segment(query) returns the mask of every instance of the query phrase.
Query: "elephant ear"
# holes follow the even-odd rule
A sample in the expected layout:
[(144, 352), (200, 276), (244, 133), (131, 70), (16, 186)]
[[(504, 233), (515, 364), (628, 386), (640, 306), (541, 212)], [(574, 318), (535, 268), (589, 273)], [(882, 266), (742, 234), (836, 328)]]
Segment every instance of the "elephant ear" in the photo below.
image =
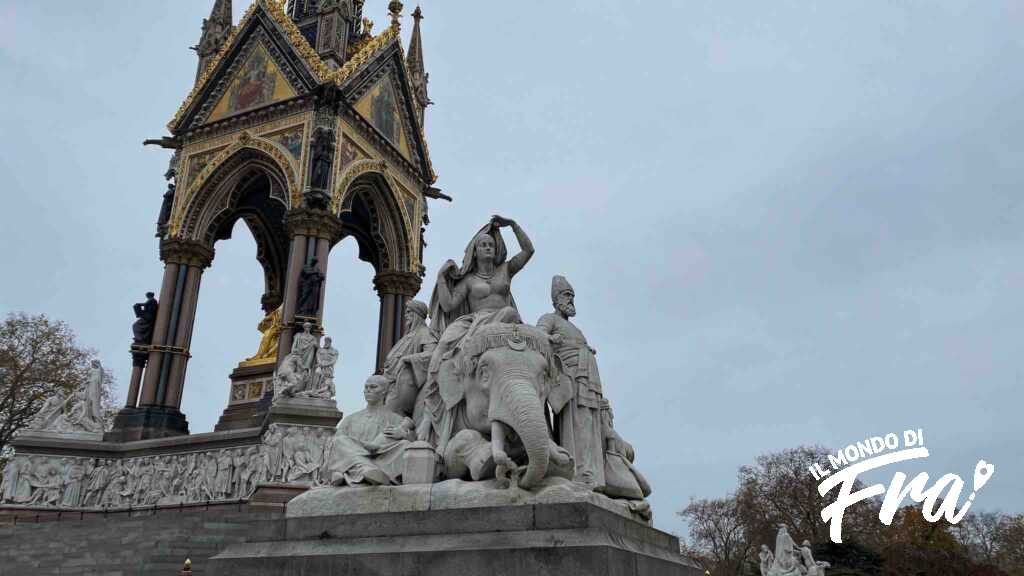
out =
[(464, 370), (459, 370), (457, 364), (463, 359), (456, 357), (441, 362), (437, 377), (440, 394), (445, 404), (446, 409), (451, 410), (464, 398), (465, 390)]
[(574, 396), (573, 392), (572, 379), (569, 374), (567, 374), (561, 361), (557, 354), (552, 353), (548, 368), (549, 387), (550, 391), (547, 398), (548, 402), (555, 413), (560, 413), (565, 406)]

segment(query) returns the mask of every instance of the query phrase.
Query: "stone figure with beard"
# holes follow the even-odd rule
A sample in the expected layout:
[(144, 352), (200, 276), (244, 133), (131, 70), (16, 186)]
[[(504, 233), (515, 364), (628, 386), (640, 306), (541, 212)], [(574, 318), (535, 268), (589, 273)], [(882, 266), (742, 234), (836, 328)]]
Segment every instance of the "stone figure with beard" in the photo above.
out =
[(595, 358), (596, 351), (590, 347), (583, 332), (569, 320), (576, 314), (573, 288), (563, 276), (554, 276), (552, 280), (551, 296), (555, 312), (543, 315), (537, 322), (537, 327), (548, 334), (555, 352), (561, 361), (564, 373), (571, 381), (573, 385), (558, 387), (572, 392), (572, 397), (562, 397), (554, 392), (549, 399), (552, 408), (558, 415), (559, 444), (570, 452), (575, 462), (574, 480), (592, 487), (599, 492), (605, 488), (604, 435), (601, 422), (601, 411), (603, 400), (602, 385)]

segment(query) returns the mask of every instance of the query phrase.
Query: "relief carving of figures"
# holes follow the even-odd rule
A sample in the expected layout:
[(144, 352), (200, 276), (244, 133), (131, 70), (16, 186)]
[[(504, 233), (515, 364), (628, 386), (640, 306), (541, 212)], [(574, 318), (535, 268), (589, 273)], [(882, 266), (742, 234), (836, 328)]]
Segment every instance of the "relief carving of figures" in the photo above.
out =
[(34, 466), (34, 475), (29, 477), (29, 484), (33, 493), (28, 502), (30, 504), (55, 505), (59, 503), (61, 495), (62, 475), (58, 466), (48, 460), (41, 460), (38, 466)]
[(265, 479), (269, 481), (276, 481), (281, 477), (283, 464), (283, 437), (279, 426), (272, 423), (264, 436), (263, 443), (263, 458), (265, 463), (266, 473)]
[(380, 374), (368, 378), (364, 386), (364, 397), (367, 403), (366, 408), (343, 418), (334, 435), (329, 468), (329, 482), (333, 485), (349, 485), (364, 484), (379, 485), (398, 484), (402, 473), (403, 456), (406, 446), (412, 441), (414, 424), (411, 419), (394, 413), (383, 404), (390, 380)]
[(92, 474), (83, 504), (84, 506), (89, 507), (101, 505), (102, 497), (108, 483), (110, 471), (108, 467), (110, 462), (109, 460), (99, 460)]
[(19, 479), (20, 469), (22, 459), (18, 458), (13, 458), (7, 464), (3, 471), (2, 481), (0, 479), (0, 503), (15, 502)]
[(314, 483), (316, 473), (320, 465), (319, 459), (321, 452), (314, 435), (308, 428), (296, 428), (291, 430), (290, 434), (294, 439), (294, 451), (292, 455), (292, 460), (287, 477), (287, 481), (308, 484)]
[(228, 499), (231, 495), (231, 473), (232, 459), (229, 450), (221, 450), (216, 457), (217, 470), (215, 480), (216, 489), (215, 494), (219, 499)]
[(275, 424), (270, 426), (260, 445), (190, 453), (136, 457), (122, 460), (30, 455), (16, 455), (6, 466), (0, 479), (0, 503), (67, 508), (114, 508), (134, 506), (171, 505), (190, 502), (243, 499), (250, 497), (260, 482), (274, 481), (318, 485), (326, 481), (331, 451), (331, 429), (317, 426), (283, 426)]
[(85, 476), (85, 467), (80, 459), (76, 458), (74, 459), (64, 458), (62, 461), (64, 466), (62, 507), (78, 507), (81, 503), (83, 484)]
[(582, 332), (570, 319), (576, 314), (573, 288), (563, 276), (554, 276), (551, 285), (551, 297), (555, 312), (542, 315), (536, 326), (549, 335), (555, 351), (569, 380), (566, 390), (571, 396), (553, 395), (551, 399), (552, 409), (558, 414), (560, 435), (559, 444), (569, 451), (576, 463), (575, 480), (600, 491), (605, 487), (604, 436), (601, 419), (603, 391), (594, 353)]

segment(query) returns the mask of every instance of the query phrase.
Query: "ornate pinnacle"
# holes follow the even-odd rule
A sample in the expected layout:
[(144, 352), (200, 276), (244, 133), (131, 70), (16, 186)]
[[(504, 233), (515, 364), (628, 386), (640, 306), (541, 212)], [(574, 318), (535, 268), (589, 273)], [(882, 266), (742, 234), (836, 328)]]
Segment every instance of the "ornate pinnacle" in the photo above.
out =
[(400, 27), (399, 19), (403, 8), (403, 4), (398, 0), (391, 0), (388, 5), (388, 9), (392, 19), (391, 25), (396, 28)]

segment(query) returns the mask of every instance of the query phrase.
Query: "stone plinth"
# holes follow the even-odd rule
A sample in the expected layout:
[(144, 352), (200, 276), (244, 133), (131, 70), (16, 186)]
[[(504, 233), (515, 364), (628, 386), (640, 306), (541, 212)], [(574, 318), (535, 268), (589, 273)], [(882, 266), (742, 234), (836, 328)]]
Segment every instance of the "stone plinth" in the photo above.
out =
[(562, 478), (552, 477), (544, 480), (533, 490), (524, 490), (517, 487), (499, 488), (495, 480), (472, 482), (454, 479), (435, 483), (392, 486), (320, 487), (312, 488), (289, 502), (286, 514), (288, 518), (297, 518), (391, 512), (430, 511), (472, 508), (574, 503), (590, 504), (631, 520), (647, 523), (649, 507), (646, 502), (612, 499), (594, 492), (583, 485)]
[(129, 407), (121, 409), (114, 420), (112, 430), (105, 433), (104, 437), (107, 442), (124, 442), (182, 436), (189, 434), (188, 422), (184, 414), (175, 408), (147, 406), (137, 408)]
[(278, 398), (274, 400), (269, 412), (269, 423), (292, 424), (311, 425), (316, 426), (335, 427), (342, 417), (342, 413), (337, 409), (336, 400), (314, 398), (295, 397), (291, 398)]
[(229, 430), (263, 425), (273, 394), (273, 375), (276, 364), (272, 361), (261, 363), (242, 363), (230, 374), (231, 389), (229, 395), (229, 402), (215, 427), (215, 431)]
[(245, 544), (233, 544), (211, 559), (210, 571), (221, 576), (335, 575), (450, 576), (470, 575), (505, 576), (699, 576), (704, 572), (680, 556), (677, 538), (588, 502), (560, 503), (299, 517), (253, 523)]
[(284, 510), (288, 502), (309, 489), (307, 486), (283, 483), (261, 483), (256, 489), (249, 499), (249, 506), (255, 509), (261, 509), (265, 508), (272, 509)]

